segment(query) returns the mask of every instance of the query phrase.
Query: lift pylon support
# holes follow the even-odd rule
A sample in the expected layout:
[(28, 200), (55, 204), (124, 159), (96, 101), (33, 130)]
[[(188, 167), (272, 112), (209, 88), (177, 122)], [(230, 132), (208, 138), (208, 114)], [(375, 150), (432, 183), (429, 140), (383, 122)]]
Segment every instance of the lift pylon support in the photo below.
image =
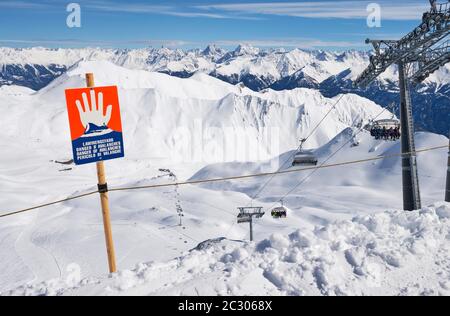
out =
[(262, 207), (239, 207), (238, 210), (239, 210), (239, 214), (237, 216), (237, 222), (240, 223), (249, 223), (250, 233), (250, 241), (253, 241), (253, 217), (258, 218), (260, 218), (264, 216), (265, 212), (262, 211)]
[[(409, 33), (399, 40), (366, 40), (366, 44), (373, 44), (374, 54), (370, 58), (370, 64), (354, 82), (355, 86), (365, 88), (392, 65), (398, 65), (399, 75), (401, 126), (402, 174), (403, 188), (403, 202), (405, 210), (414, 210), (421, 208), (420, 193), (414, 139), (414, 131), (412, 113), (412, 107), (408, 75), (406, 70), (409, 65), (416, 64), (416, 73), (411, 76), (411, 80), (415, 83), (419, 82), (450, 60), (450, 46), (446, 43), (439, 45), (440, 41), (445, 41), (450, 33), (450, 3), (435, 4), (429, 12), (423, 14), (422, 23)], [(449, 184), (447, 179), (447, 189)]]

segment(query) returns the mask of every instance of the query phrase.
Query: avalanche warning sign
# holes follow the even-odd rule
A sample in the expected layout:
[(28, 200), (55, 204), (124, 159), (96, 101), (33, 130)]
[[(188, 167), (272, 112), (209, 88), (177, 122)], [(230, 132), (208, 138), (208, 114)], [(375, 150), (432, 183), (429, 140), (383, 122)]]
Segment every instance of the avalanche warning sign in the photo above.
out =
[(117, 87), (113, 86), (105, 87), (71, 89), (65, 90), (71, 135), (74, 162), (78, 165), (113, 159), (124, 157), (122, 130), (120, 111)]

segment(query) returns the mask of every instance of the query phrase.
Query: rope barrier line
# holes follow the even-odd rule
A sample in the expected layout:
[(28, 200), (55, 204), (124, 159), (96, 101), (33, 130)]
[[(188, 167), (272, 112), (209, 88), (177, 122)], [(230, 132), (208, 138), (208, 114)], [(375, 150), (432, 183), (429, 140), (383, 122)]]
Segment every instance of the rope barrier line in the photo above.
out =
[[(108, 190), (111, 192), (118, 191), (141, 190), (139, 189), (157, 188), (173, 186), (180, 185), (192, 185), (206, 183), (219, 182), (235, 180), (269, 176), (274, 175), (293, 173), (304, 171), (336, 167), (346, 165), (356, 164), (364, 162), (374, 161), (379, 160), (386, 158), (390, 158), (414, 154), (411, 152), (400, 154), (395, 154), (380, 156), (369, 158), (344, 162), (325, 165), (308, 167), (297, 169), (284, 170), (280, 171), (246, 175), (217, 178), (181, 182), (170, 184), (162, 184), (142, 186), (131, 187), (115, 188)], [(430, 151), (444, 148), (448, 148), (448, 144), (444, 146), (439, 146), (414, 151), (418, 153)]]
[(48, 203), (28, 208), (8, 213), (4, 214), (0, 214), (0, 218), (1, 218), (18, 214), (30, 211), (37, 209), (62, 203), (64, 202), (73, 200), (92, 195), (93, 195), (100, 192), (97, 191), (94, 191), (78, 195)]
[[(210, 183), (252, 178), (269, 176), (287, 174), (311, 170), (314, 170), (330, 168), (367, 162), (381, 160), (381, 159), (399, 157), (414, 154), (414, 152), (402, 153), (386, 155), (368, 158), (324, 165), (295, 169), (291, 169), (273, 172), (262, 173), (246, 175), (198, 180), (188, 181), (173, 183), (159, 184), (142, 186), (115, 188), (109, 190), (110, 192), (127, 191), (148, 189), (169, 187), (187, 185), (193, 185), (205, 183)], [(87, 193), (78, 195), (52, 202), (16, 211), (7, 213), (0, 215), (0, 218), (2, 218), (18, 214), (45, 207), (77, 199), (99, 193), (99, 191), (93, 191)], [(421, 153), (441, 149), (448, 149), (448, 145), (438, 146), (416, 150), (415, 153)]]

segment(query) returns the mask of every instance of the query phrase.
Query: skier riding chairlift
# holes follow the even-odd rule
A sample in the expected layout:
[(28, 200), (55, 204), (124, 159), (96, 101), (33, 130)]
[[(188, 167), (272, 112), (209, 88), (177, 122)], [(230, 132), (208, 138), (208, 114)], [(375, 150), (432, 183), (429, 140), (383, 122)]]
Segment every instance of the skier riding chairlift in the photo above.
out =
[(284, 206), (282, 201), (281, 204), (281, 206), (273, 208), (271, 212), (271, 216), (276, 219), (285, 218), (287, 217), (287, 210)]
[(370, 126), (370, 132), (371, 136), (378, 140), (382, 140), (395, 141), (399, 139), (401, 135), (400, 128), (400, 122), (396, 119), (384, 119), (373, 122)]

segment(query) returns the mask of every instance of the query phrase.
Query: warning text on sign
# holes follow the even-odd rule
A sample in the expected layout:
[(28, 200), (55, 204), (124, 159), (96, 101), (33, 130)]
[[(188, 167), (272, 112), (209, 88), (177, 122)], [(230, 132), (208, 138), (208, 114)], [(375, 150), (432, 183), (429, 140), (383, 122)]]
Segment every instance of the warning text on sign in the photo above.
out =
[(116, 141), (112, 138), (107, 138), (109, 139), (105, 139), (93, 141), (83, 142), (82, 147), (76, 148), (76, 151), (79, 162), (86, 159), (91, 159), (96, 157), (101, 159), (106, 156), (117, 154), (120, 154), (122, 150), (121, 143), (120, 141)]

